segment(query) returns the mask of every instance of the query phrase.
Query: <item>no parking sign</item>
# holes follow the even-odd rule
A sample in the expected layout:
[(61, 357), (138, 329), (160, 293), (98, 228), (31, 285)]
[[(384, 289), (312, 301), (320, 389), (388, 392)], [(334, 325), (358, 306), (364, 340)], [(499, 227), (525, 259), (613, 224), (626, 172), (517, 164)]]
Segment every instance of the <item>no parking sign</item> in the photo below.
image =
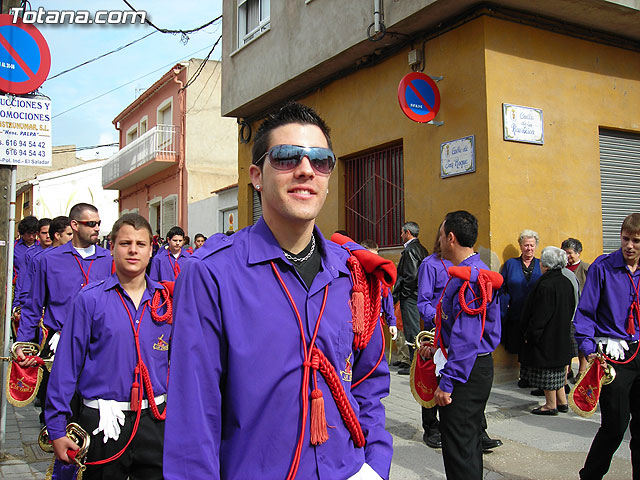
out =
[(46, 79), (50, 70), (51, 60), (50, 52), (45, 39), (35, 26), (23, 23), (21, 19), (17, 18), (15, 24), (13, 15), (3, 14), (0, 18), (0, 91), (18, 95), (29, 93), (37, 89)]
[(420, 72), (413, 72), (403, 77), (398, 88), (398, 97), (401, 109), (411, 120), (422, 123), (428, 122), (434, 119), (438, 112), (440, 107), (440, 93), (436, 84), (428, 75)]

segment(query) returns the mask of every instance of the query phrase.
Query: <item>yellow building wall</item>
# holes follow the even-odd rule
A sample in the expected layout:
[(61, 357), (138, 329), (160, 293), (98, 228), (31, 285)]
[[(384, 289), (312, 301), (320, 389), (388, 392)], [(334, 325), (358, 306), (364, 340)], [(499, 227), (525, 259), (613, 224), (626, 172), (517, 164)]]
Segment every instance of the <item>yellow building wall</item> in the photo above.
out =
[[(402, 141), (404, 157), (404, 186), (405, 220), (416, 221), (421, 227), (420, 239), (430, 251), (438, 228), (445, 214), (450, 210), (467, 209), (478, 217), (480, 225), (478, 248), (488, 250), (490, 236), (488, 178), (484, 70), (484, 24), (476, 20), (428, 42), (425, 47), (426, 66), (425, 73), (435, 76), (443, 75), (444, 79), (438, 83), (442, 99), (441, 109), (436, 119), (446, 123), (442, 126), (419, 124), (406, 117), (400, 109), (397, 97), (399, 83), (406, 74), (411, 73), (407, 60), (408, 48), (374, 67), (363, 69), (349, 76), (336, 81), (301, 100), (318, 111), (331, 128), (331, 135), (335, 152), (341, 158), (392, 142)], [(464, 137), (475, 134), (476, 150), (476, 173), (445, 179), (440, 179), (440, 146), (442, 142)], [(325, 236), (345, 227), (344, 171), (341, 161), (331, 176), (329, 196), (317, 222)], [(250, 163), (250, 145), (239, 145), (239, 215), (249, 224), (251, 217), (248, 167)], [(401, 252), (400, 248), (382, 253), (396, 262)], [(255, 135), (257, 123), (252, 128)], [(399, 244), (401, 232), (397, 232)]]
[[(537, 257), (543, 247), (550, 245), (560, 246), (561, 241), (571, 236), (580, 239), (584, 245), (583, 258), (589, 262), (602, 253), (602, 230), (598, 132), (600, 127), (640, 132), (640, 53), (607, 46), (484, 16), (482, 20), (486, 26), (486, 67), (490, 197), (492, 247), (502, 264), (508, 258), (519, 255), (517, 236), (522, 229), (529, 228), (537, 231), (541, 238)], [(543, 109), (544, 146), (503, 141), (502, 102)]]

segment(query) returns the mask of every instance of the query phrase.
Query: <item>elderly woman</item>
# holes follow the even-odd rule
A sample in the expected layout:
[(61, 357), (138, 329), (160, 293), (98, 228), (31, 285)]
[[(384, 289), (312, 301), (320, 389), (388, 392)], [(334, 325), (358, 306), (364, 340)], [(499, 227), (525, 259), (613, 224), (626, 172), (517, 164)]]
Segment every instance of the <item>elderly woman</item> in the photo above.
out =
[(567, 255), (563, 250), (556, 247), (547, 247), (542, 251), (541, 260), (543, 274), (534, 286), (527, 299), (523, 308), (520, 327), (524, 341), (519, 357), (525, 377), (532, 386), (543, 389), (546, 403), (531, 412), (537, 415), (556, 415), (560, 412), (568, 412), (568, 404), (564, 387), (565, 383), (566, 367), (571, 362), (570, 327), (576, 304), (577, 294), (571, 281), (561, 270), (567, 263)]
[[(566, 268), (574, 273), (578, 281), (580, 294), (581, 294), (585, 283), (588, 269), (590, 264), (581, 260), (580, 256), (583, 249), (582, 243), (578, 239), (572, 238), (568, 238), (562, 242), (561, 247), (566, 253), (568, 257), (568, 263)], [(572, 356), (579, 356), (579, 375), (586, 371), (588, 363), (584, 355), (579, 351), (574, 336), (575, 330), (572, 326)], [(570, 378), (573, 378), (573, 373), (570, 369)]]
[[(519, 354), (522, 341), (519, 326), (520, 316), (526, 299), (532, 287), (541, 275), (540, 262), (535, 256), (535, 251), (539, 242), (539, 235), (534, 231), (524, 229), (517, 240), (522, 254), (518, 257), (507, 260), (501, 269), (501, 273), (504, 278), (504, 282), (500, 292), (500, 302), (502, 322), (502, 342), (506, 350), (511, 353)], [(519, 382), (519, 386), (527, 387), (527, 383)]]
[(583, 249), (582, 243), (578, 239), (572, 238), (568, 238), (562, 242), (561, 247), (567, 254), (568, 260), (567, 268), (575, 274), (579, 284), (580, 293), (582, 293), (583, 287), (585, 282), (588, 269), (590, 264), (581, 260), (580, 256)]

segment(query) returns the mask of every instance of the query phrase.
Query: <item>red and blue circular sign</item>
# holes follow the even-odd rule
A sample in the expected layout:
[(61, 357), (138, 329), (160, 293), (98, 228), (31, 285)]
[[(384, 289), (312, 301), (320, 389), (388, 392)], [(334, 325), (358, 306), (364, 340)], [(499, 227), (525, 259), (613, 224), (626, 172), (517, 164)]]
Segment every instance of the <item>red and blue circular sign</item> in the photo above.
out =
[(47, 78), (51, 64), (51, 58), (49, 48), (43, 36), (34, 25), (23, 23), (21, 19), (17, 18), (14, 24), (14, 15), (2, 14), (0, 18), (0, 91), (17, 95), (29, 93), (37, 89)]
[(418, 122), (425, 123), (434, 119), (438, 112), (440, 107), (440, 93), (436, 84), (428, 75), (420, 72), (413, 72), (403, 77), (398, 88), (398, 97), (401, 109), (411, 120)]

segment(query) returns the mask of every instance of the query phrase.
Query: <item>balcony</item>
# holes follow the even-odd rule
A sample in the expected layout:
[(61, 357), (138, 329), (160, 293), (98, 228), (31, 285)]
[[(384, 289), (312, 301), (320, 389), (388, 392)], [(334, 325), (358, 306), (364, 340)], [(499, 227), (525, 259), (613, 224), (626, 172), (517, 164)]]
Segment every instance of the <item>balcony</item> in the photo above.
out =
[(179, 157), (179, 144), (178, 127), (174, 125), (157, 125), (117, 152), (102, 168), (102, 184), (104, 189), (117, 190), (122, 190), (132, 186), (139, 182), (176, 164)]

